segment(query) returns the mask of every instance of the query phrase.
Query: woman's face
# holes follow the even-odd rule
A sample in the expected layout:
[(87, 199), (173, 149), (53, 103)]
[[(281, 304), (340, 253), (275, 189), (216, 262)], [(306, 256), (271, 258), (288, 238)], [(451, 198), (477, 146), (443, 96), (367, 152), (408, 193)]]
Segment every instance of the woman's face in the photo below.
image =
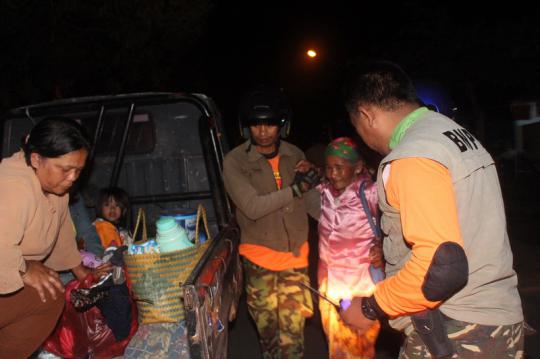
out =
[(352, 164), (347, 160), (337, 156), (327, 156), (326, 159), (325, 173), (328, 180), (332, 186), (338, 193), (342, 193), (355, 179), (357, 175), (361, 171), (362, 165), (360, 161), (356, 164)]
[(105, 219), (113, 223), (118, 223), (120, 219), (122, 216), (122, 209), (118, 203), (114, 198), (110, 197), (103, 203), (102, 209), (102, 213)]
[(68, 192), (72, 185), (78, 178), (85, 164), (88, 153), (86, 149), (80, 149), (55, 158), (44, 157), (36, 153), (31, 153), (30, 159), (32, 168), (33, 168), (44, 192), (55, 194), (61, 196)]

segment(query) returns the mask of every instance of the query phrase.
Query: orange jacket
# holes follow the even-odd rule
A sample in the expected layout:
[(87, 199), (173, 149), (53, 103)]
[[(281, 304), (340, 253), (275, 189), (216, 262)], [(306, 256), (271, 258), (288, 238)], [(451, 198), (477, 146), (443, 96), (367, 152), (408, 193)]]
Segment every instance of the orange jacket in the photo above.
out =
[(102, 245), (105, 249), (111, 246), (123, 246), (123, 241), (116, 226), (110, 222), (102, 219), (97, 219), (94, 223)]

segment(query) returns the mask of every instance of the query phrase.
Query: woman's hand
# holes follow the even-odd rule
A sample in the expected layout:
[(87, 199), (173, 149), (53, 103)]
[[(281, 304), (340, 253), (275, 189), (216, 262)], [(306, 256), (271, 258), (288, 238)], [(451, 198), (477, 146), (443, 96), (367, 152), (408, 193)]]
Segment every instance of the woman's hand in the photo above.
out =
[[(314, 187), (318, 185), (321, 179), (321, 171), (311, 163), (306, 160), (301, 160), (295, 165), (295, 170), (296, 174), (292, 186), (296, 186), (301, 193), (296, 193), (300, 198), (302, 193), (304, 193), (308, 191)], [(296, 191), (294, 187), (292, 191)]]
[(95, 279), (98, 279), (112, 271), (113, 266), (109, 263), (105, 263), (96, 268), (90, 268), (83, 266), (85, 265), (80, 264), (76, 267), (71, 270), (75, 276), (79, 281), (83, 281), (87, 276), (88, 274), (92, 274)]
[(24, 284), (34, 288), (38, 293), (43, 303), (46, 302), (46, 298), (45, 293), (48, 292), (52, 298), (56, 300), (58, 294), (64, 293), (64, 288), (57, 272), (47, 267), (42, 263), (38, 261), (26, 260), (26, 272), (21, 276)]
[(306, 160), (300, 160), (295, 166), (295, 172), (306, 173), (312, 170), (318, 175), (316, 176), (322, 177), (323, 173), (323, 169), (316, 166), (312, 163)]
[(306, 160), (300, 160), (296, 165), (294, 170), (297, 172), (305, 173), (309, 171), (311, 168), (315, 168), (315, 166), (313, 164)]
[(384, 260), (382, 246), (377, 244), (371, 247), (369, 253), (369, 258), (372, 264), (377, 268), (382, 268)]
[(99, 279), (100, 278), (109, 273), (113, 270), (113, 265), (110, 263), (105, 263), (93, 269), (93, 273), (95, 277)]

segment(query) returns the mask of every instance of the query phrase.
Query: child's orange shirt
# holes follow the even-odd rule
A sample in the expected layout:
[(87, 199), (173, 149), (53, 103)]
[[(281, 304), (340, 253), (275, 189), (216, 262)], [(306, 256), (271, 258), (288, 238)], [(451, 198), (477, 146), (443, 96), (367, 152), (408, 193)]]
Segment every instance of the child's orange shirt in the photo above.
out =
[(100, 239), (102, 245), (105, 249), (111, 246), (121, 246), (124, 244), (119, 232), (115, 225), (108, 221), (99, 218), (94, 222), (95, 228), (96, 226), (96, 231)]

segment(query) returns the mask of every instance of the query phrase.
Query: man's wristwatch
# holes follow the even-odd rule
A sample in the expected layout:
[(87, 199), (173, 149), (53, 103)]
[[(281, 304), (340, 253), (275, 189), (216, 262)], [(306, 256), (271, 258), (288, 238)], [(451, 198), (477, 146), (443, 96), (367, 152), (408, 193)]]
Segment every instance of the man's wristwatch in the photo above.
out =
[(386, 313), (380, 308), (375, 300), (374, 296), (373, 295), (370, 297), (364, 297), (362, 298), (361, 307), (363, 315), (368, 319), (372, 320), (381, 319), (387, 317)]

